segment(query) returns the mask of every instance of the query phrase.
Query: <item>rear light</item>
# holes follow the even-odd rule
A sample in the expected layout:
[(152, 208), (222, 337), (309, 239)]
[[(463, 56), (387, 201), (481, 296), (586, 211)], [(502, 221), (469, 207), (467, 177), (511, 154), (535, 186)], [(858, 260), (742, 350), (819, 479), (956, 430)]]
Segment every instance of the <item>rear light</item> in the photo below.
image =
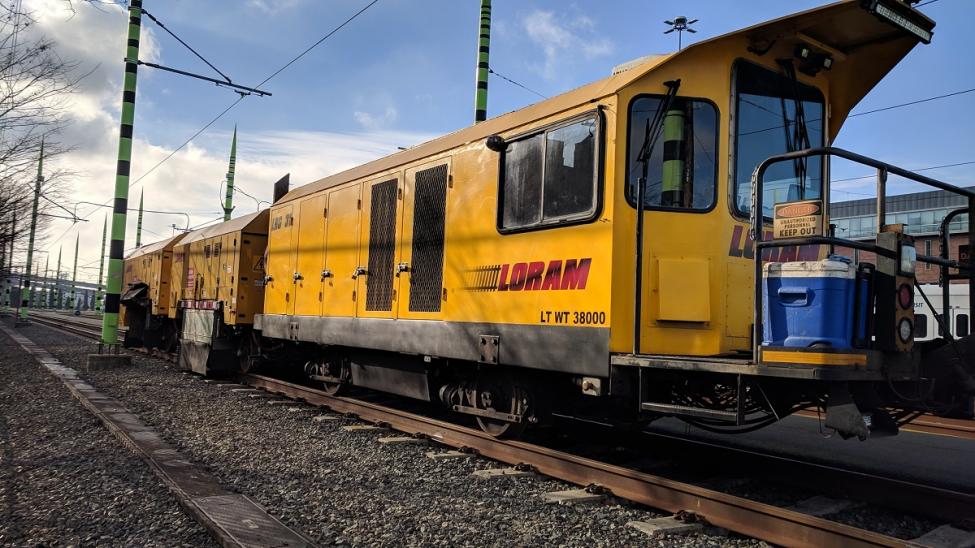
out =
[(902, 309), (909, 309), (913, 308), (913, 301), (914, 293), (909, 285), (903, 283), (898, 290), (898, 297), (899, 303)]

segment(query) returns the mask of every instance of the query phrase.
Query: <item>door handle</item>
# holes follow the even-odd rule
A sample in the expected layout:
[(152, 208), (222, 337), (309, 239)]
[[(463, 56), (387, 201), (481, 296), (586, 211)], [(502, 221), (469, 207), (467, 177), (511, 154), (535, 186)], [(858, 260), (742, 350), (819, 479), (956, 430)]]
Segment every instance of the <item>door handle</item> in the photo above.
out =
[(293, 276), (293, 280), (295, 281), (299, 281), (304, 279), (300, 272), (295, 272)]
[(321, 279), (324, 280), (324, 279), (332, 277), (332, 273), (331, 271), (327, 269), (323, 269), (321, 272)]
[(399, 277), (401, 273), (408, 272), (409, 272), (409, 263), (403, 262), (399, 263), (398, 263), (396, 267), (396, 271), (395, 276)]
[(368, 275), (368, 272), (365, 267), (361, 266), (357, 266), (352, 275), (352, 279), (356, 279), (360, 276), (364, 276)]

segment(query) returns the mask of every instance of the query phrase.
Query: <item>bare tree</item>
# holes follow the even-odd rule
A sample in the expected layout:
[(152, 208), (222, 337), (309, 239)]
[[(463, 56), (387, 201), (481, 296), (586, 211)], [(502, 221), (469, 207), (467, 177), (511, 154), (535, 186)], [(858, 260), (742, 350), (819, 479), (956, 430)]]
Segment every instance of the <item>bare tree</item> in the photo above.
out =
[[(68, 99), (83, 76), (77, 76), (77, 64), (60, 58), (51, 40), (32, 32), (33, 20), (30, 13), (21, 8), (22, 0), (0, 0), (0, 271), (5, 271), (12, 261), (16, 271), (22, 269), (26, 254), (37, 166), (42, 147), (45, 162), (66, 152), (68, 148), (57, 139), (67, 122)], [(39, 206), (38, 228), (34, 246), (40, 245), (54, 216), (70, 216), (70, 212), (60, 204), (67, 172), (46, 170)], [(11, 244), (15, 253), (10, 256)]]

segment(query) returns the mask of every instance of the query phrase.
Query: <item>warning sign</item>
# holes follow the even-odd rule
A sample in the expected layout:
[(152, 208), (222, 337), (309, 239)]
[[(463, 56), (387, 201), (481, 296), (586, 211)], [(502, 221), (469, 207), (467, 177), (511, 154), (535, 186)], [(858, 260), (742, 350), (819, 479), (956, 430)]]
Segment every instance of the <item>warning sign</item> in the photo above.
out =
[(780, 239), (819, 236), (823, 235), (823, 207), (822, 200), (808, 200), (802, 201), (775, 204), (773, 226), (773, 239)]

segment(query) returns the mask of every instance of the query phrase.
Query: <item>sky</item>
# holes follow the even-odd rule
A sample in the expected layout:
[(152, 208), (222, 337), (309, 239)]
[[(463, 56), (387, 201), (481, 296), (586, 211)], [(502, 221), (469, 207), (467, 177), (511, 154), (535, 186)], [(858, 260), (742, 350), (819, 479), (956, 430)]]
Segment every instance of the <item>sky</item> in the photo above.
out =
[[(469, 125), (472, 120), (479, 0), (382, 0), (261, 87), (274, 95), (266, 97), (249, 96), (168, 160), (152, 168), (238, 98), (230, 89), (141, 66), (139, 72), (132, 166), (131, 206), (144, 191), (146, 209), (187, 212), (191, 227), (220, 217), (231, 135), (236, 124), (239, 135), (236, 184), (255, 199), (237, 193), (235, 215), (249, 213), (270, 197), (273, 182), (288, 172), (295, 187)], [(649, 54), (676, 50), (676, 34), (664, 35), (664, 21), (680, 14), (697, 19), (696, 34), (683, 36), (686, 44), (826, 3), (821, 0), (653, 0), (493, 0), (491, 68), (544, 96), (552, 96), (609, 75), (615, 65)], [(76, 148), (53, 166), (73, 169), (69, 208), (77, 202), (107, 203), (112, 197), (116, 162), (126, 15), (122, 8), (106, 1), (22, 0), (38, 22), (28, 32), (55, 40), (60, 55), (78, 62), (79, 72), (90, 72), (71, 99), (70, 124), (61, 141)], [(143, 0), (148, 11), (238, 84), (256, 85), (367, 4), (369, 0)], [(834, 145), (913, 169), (975, 160), (975, 93), (849, 119)], [(973, 67), (975, 3), (970, 0), (938, 0), (920, 9), (938, 22), (932, 44), (916, 48), (853, 111), (864, 111), (975, 87)], [(55, 254), (62, 244), (68, 265), (76, 234), (80, 234), (79, 279), (96, 281), (103, 217), (107, 210), (83, 203), (77, 209), (89, 222), (55, 222), (45, 246)], [(151, 20), (143, 19), (141, 60), (209, 75), (217, 75)], [(489, 117), (512, 111), (540, 100), (540, 96), (492, 75), (489, 92)], [(186, 226), (186, 215), (145, 213), (143, 244), (173, 235), (173, 225)], [(975, 164), (923, 172), (956, 184), (975, 185)], [(834, 184), (834, 197), (855, 199), (871, 193), (873, 181), (862, 179)], [(863, 175), (870, 170), (834, 164), (833, 179)], [(135, 243), (135, 214), (129, 215), (126, 249)], [(902, 182), (891, 181), (894, 193), (912, 190)]]

